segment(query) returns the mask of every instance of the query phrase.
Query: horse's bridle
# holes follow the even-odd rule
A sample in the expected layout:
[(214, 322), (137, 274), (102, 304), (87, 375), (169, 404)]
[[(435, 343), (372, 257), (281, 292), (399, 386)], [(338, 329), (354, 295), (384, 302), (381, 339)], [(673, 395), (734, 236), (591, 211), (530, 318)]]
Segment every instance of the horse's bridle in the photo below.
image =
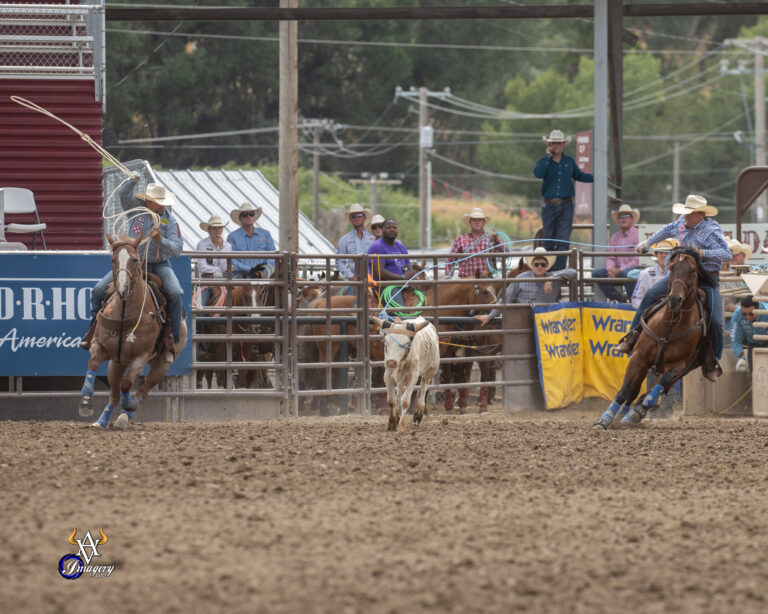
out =
[[(684, 297), (686, 297), (692, 292), (692, 288), (687, 285), (684, 280), (677, 278), (673, 279), (670, 279), (670, 286), (674, 286), (674, 284), (682, 284), (684, 291)], [(686, 254), (680, 254), (678, 258), (675, 262), (670, 262), (670, 269), (673, 264), (678, 263), (688, 258), (692, 259), (694, 261), (694, 265), (696, 264), (695, 260), (692, 255)]]

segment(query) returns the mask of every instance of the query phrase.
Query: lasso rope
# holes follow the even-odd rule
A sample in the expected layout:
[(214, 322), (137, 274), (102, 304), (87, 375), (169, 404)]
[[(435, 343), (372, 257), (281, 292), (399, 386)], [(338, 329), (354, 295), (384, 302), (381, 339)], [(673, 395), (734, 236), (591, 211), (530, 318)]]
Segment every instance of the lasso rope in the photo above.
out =
[[(44, 108), (28, 100), (18, 96), (10, 96), (10, 100), (24, 107), (42, 114), (55, 120), (68, 127), (105, 159), (121, 171), (126, 177), (115, 189), (106, 200), (102, 210), (103, 219), (108, 220), (113, 219), (112, 232), (113, 236), (118, 234), (118, 224), (123, 218), (127, 219), (126, 228), (130, 228), (130, 224), (134, 218), (145, 213), (149, 214), (154, 227), (159, 224), (160, 216), (145, 207), (136, 207), (109, 217), (106, 213), (106, 208), (116, 192), (120, 189), (125, 182), (134, 178), (134, 174), (116, 158), (95, 141), (86, 133)], [(132, 342), (136, 339), (134, 333), (140, 322), (146, 300), (146, 285), (144, 298), (137, 322), (126, 338), (127, 342)], [(145, 280), (147, 276), (148, 270), (148, 258), (144, 258)], [(151, 240), (151, 234), (141, 241), (137, 249), (146, 242)], [(158, 241), (158, 254), (160, 245)]]
[[(395, 288), (400, 288), (400, 286), (393, 286), (391, 285), (386, 287), (382, 290), (380, 298), (385, 300), (388, 307), (392, 304), (392, 309), (404, 308), (406, 306), (398, 303), (392, 295), (396, 292)], [(419, 304), (412, 306), (408, 306), (410, 308), (412, 307), (417, 309), (427, 304), (426, 296), (420, 290), (412, 290), (419, 300)], [(393, 312), (398, 316), (408, 318), (417, 317), (421, 314), (421, 310), (411, 312)]]

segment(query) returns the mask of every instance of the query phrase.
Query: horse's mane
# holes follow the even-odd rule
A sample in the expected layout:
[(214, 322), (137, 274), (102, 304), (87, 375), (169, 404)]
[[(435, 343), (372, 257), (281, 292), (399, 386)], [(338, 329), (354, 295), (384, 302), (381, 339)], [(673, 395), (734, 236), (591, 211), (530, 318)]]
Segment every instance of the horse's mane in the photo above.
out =
[(678, 255), (685, 255), (692, 256), (696, 261), (698, 273), (698, 285), (701, 286), (703, 284), (714, 288), (717, 284), (712, 275), (702, 267), (700, 255), (696, 249), (686, 246), (678, 246), (673, 249), (670, 256), (670, 260)]

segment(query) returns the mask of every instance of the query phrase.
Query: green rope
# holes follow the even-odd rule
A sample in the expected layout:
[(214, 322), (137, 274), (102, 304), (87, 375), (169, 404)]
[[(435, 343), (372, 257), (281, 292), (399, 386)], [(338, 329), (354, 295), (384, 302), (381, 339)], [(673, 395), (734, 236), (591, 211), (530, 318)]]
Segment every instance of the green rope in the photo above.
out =
[[(382, 291), (381, 295), (382, 303), (388, 308), (392, 308), (396, 309), (405, 307), (392, 299), (392, 293), (398, 290), (403, 286), (395, 286), (391, 285), (385, 287)], [(415, 307), (421, 307), (427, 304), (427, 301), (424, 293), (413, 288), (412, 290), (419, 299), (419, 303)], [(420, 310), (409, 313), (405, 312), (394, 312), (395, 315), (406, 318), (417, 317), (422, 314)]]

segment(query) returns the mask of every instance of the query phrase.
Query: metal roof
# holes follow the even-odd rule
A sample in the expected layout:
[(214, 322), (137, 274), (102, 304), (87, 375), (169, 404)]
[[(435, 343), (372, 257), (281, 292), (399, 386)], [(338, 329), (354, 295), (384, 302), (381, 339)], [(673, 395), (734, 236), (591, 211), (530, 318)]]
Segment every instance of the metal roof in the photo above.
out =
[[(225, 237), (238, 227), (230, 218), (230, 212), (246, 201), (262, 208), (262, 213), (255, 225), (269, 231), (279, 251), (280, 228), (279, 191), (257, 170), (152, 170), (147, 162), (136, 160), (125, 164), (131, 171), (141, 171), (145, 177), (140, 184), (144, 188), (147, 182), (156, 180), (176, 195), (177, 202), (173, 207), (173, 213), (181, 228), (185, 250), (193, 251), (200, 239), (209, 235), (199, 227), (200, 222), (206, 221), (213, 215), (218, 215), (228, 222), (225, 232)], [(299, 254), (335, 254), (337, 249), (313, 225), (309, 218), (299, 211)], [(109, 199), (113, 190), (125, 178), (117, 168), (104, 169), (104, 199)], [(119, 211), (119, 203), (116, 194), (106, 211)]]

